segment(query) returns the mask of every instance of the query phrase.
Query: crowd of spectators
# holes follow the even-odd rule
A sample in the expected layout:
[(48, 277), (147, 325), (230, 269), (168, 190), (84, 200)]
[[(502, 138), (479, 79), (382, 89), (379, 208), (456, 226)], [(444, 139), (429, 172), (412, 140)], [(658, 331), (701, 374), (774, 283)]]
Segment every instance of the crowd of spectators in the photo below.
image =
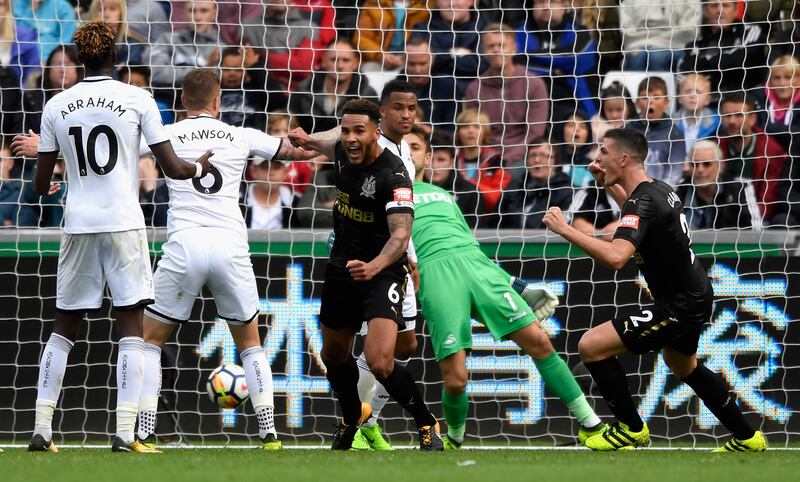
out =
[[(431, 135), (433, 150), (425, 178), (453, 193), (471, 228), (506, 229), (541, 229), (543, 212), (555, 205), (565, 210), (576, 228), (604, 238), (613, 234), (620, 209), (591, 176), (587, 167), (596, 158), (603, 134), (610, 128), (626, 126), (645, 134), (650, 148), (646, 163), (648, 174), (673, 186), (684, 204), (690, 229), (759, 229), (800, 225), (800, 150), (800, 63), (800, 0), (447, 0), (170, 0), (0, 0), (0, 219), (3, 227), (60, 227), (67, 188), (54, 195), (39, 197), (30, 186), (36, 159), (16, 157), (9, 147), (14, 135), (38, 131), (42, 106), (53, 96), (80, 81), (83, 73), (70, 37), (81, 22), (101, 20), (117, 26), (118, 79), (153, 92), (166, 124), (183, 118), (179, 89), (186, 73), (197, 67), (219, 69), (222, 85), (221, 120), (281, 136), (297, 125), (309, 132), (322, 132), (337, 126), (342, 105), (351, 98), (378, 99), (384, 83), (395, 78), (409, 81), (418, 94), (417, 123)], [(330, 228), (335, 194), (331, 187), (334, 174), (329, 161), (321, 157), (311, 162), (285, 164), (255, 158), (245, 171), (241, 199), (243, 216), (251, 229)], [(159, 169), (151, 158), (140, 159), (140, 198), (148, 225), (165, 226), (169, 194)], [(58, 164), (55, 176), (65, 177), (63, 164)]]

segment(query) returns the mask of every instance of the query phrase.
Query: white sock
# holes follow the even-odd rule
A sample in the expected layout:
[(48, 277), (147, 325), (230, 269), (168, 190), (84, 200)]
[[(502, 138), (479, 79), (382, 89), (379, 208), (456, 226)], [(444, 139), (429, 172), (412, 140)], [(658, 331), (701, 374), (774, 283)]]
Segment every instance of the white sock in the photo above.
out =
[[(372, 414), (368, 420), (363, 424), (368, 427), (371, 427), (377, 424), (377, 421), (383, 408), (389, 400), (390, 396), (384, 387), (381, 383), (376, 383), (375, 391), (370, 401), (372, 409)], [(405, 367), (409, 363), (410, 359), (402, 360), (394, 359), (394, 365)]]
[(117, 376), (117, 429), (116, 434), (127, 444), (134, 443), (134, 429), (139, 401), (142, 391), (144, 352), (144, 343), (142, 337), (122, 337), (118, 343)]
[(138, 415), (139, 419), (138, 436), (142, 441), (151, 435), (155, 434), (157, 415), (158, 400), (160, 392), (162, 379), (161, 366), (161, 348), (157, 345), (145, 343), (144, 348), (143, 379), (142, 388), (142, 393), (139, 402)]
[(240, 356), (245, 372), (245, 378), (248, 388), (250, 399), (257, 416), (259, 427), (259, 436), (262, 440), (269, 434), (277, 436), (274, 421), (274, 408), (273, 385), (271, 368), (267, 360), (263, 347), (259, 346), (254, 346), (244, 350)]
[(368, 367), (364, 353), (362, 352), (357, 360), (357, 364), (359, 371), (359, 378), (357, 386), (359, 397), (361, 401), (371, 401), (376, 389), (376, 385), (379, 385)]
[(61, 391), (68, 355), (74, 344), (66, 338), (60, 335), (52, 333), (45, 347), (40, 362), (38, 382), (34, 434), (39, 434), (46, 440), (52, 440), (52, 417)]

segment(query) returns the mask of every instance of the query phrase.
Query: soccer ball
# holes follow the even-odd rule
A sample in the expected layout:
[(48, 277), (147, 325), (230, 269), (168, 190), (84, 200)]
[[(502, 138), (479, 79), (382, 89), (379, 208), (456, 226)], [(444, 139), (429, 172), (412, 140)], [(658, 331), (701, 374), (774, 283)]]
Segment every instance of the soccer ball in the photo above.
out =
[(245, 379), (245, 372), (243, 368), (237, 365), (230, 364), (220, 366), (213, 371), (208, 378), (206, 386), (208, 394), (212, 402), (221, 407), (231, 409), (236, 407), (245, 402), (249, 395)]

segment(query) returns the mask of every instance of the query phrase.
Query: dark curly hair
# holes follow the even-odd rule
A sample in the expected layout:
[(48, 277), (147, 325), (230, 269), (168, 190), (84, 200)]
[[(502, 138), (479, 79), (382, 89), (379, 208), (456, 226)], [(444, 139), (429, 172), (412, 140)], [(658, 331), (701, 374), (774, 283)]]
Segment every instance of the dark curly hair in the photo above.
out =
[(365, 115), (377, 125), (380, 123), (380, 108), (375, 102), (365, 99), (352, 99), (345, 103), (342, 109), (342, 117), (349, 114), (354, 115)]
[(95, 21), (81, 26), (75, 33), (73, 37), (74, 43), (78, 49), (80, 59), (84, 66), (90, 69), (97, 69), (101, 68), (105, 65), (109, 58), (115, 54), (117, 31), (111, 24), (99, 21)]

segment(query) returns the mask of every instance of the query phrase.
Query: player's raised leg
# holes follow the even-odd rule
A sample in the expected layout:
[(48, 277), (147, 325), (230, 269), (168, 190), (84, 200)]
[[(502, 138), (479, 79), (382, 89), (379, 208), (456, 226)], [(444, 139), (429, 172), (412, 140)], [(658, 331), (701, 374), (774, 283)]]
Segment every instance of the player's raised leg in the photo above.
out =
[(397, 330), (397, 323), (393, 320), (386, 318), (374, 318), (369, 321), (369, 332), (365, 340), (364, 352), (371, 371), (377, 380), (385, 387), (388, 394), (408, 412), (413, 417), (418, 428), (420, 445), (420, 450), (431, 451), (439, 451), (443, 450), (438, 423), (428, 408), (410, 372), (404, 367), (394, 363), (394, 348)]
[(279, 450), (283, 447), (279, 439), (278, 440), (274, 422), (274, 401), (272, 372), (263, 347), (260, 342), (257, 323), (252, 320), (246, 323), (228, 321), (229, 328), (239, 351), (251, 402), (257, 417), (259, 428), (259, 436), (264, 450)]
[(28, 447), (28, 451), (44, 451), (59, 452), (52, 440), (52, 418), (61, 390), (69, 353), (74, 345), (74, 341), (77, 337), (83, 312), (73, 312), (57, 311), (53, 331), (44, 349), (40, 363), (37, 390), (35, 425), (32, 439)]
[(628, 351), (610, 320), (587, 331), (580, 340), (578, 347), (583, 362), (618, 422), (611, 426), (601, 434), (587, 440), (586, 446), (595, 450), (609, 450), (628, 449), (649, 444), (649, 429), (640, 417), (633, 400), (623, 367), (616, 356)]
[(685, 383), (691, 387), (706, 406), (727, 429), (732, 433), (732, 438), (714, 452), (761, 452), (767, 450), (767, 442), (762, 432), (754, 430), (745, 418), (736, 402), (737, 398), (736, 393), (729, 389), (720, 375), (710, 370), (702, 364), (698, 364), (696, 354), (687, 355), (672, 347), (663, 347), (662, 354), (665, 362), (676, 375)]
[[(451, 263), (443, 262), (435, 264), (433, 272), (426, 272), (428, 282), (432, 276), (444, 277), (440, 286), (451, 286), (446, 281), (465, 273), (471, 273), (470, 278), (462, 281), (468, 292), (477, 319), (483, 322), (495, 339), (510, 339), (532, 358), (547, 388), (558, 396), (580, 423), (579, 438), (581, 442), (600, 431), (603, 425), (589, 404), (565, 362), (555, 351), (548, 336), (537, 322), (553, 315), (558, 298), (545, 289), (528, 289), (532, 305), (537, 308), (537, 315), (520, 295), (512, 288), (508, 274), (479, 252), (472, 256), (466, 256)], [(443, 299), (441, 304), (447, 309), (450, 305)], [(470, 336), (469, 332), (463, 332), (462, 339)], [(461, 442), (452, 435), (451, 440)], [(540, 298), (545, 303), (539, 303)]]

